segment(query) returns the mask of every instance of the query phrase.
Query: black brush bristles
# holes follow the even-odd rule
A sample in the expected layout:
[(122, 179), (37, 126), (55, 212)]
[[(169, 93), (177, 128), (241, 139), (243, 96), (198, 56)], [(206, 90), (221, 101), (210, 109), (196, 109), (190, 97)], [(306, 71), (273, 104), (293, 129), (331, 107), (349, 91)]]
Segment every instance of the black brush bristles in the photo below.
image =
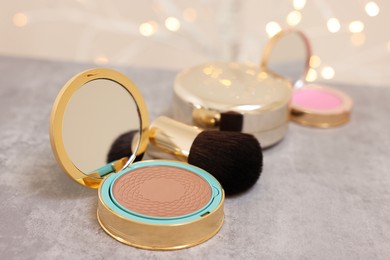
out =
[[(124, 157), (130, 157), (132, 153), (132, 152), (131, 148), (134, 136), (138, 131), (136, 130), (132, 130), (122, 134), (116, 138), (112, 144), (108, 154), (107, 157), (107, 163), (111, 163), (112, 162), (123, 158)], [(142, 153), (135, 158), (135, 162), (141, 160), (144, 154)]]
[(207, 131), (202, 131), (195, 139), (191, 147), (188, 159), (188, 162), (207, 171), (215, 177), (221, 184), (225, 191), (226, 195), (233, 195), (245, 191), (254, 185), (260, 176), (263, 164), (263, 159), (262, 150), (258, 141), (253, 135), (235, 132)]
[(240, 113), (233, 111), (227, 111), (229, 112), (224, 112), (220, 114), (221, 118), (220, 119), (219, 126), (219, 130), (222, 131), (229, 131), (240, 132), (242, 131), (243, 123), (243, 115)]

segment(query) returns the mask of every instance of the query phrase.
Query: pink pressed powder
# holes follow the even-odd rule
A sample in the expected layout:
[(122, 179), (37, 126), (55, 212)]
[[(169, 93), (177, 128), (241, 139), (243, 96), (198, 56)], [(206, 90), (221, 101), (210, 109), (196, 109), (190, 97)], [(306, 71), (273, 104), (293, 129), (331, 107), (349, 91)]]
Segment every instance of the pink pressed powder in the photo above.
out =
[(190, 171), (181, 168), (162, 166), (156, 166), (152, 167), (146, 167), (133, 170), (117, 179), (113, 185), (112, 191), (115, 199), (121, 206), (131, 211), (145, 215), (159, 217), (173, 217), (186, 215), (197, 211), (204, 207), (210, 200), (212, 194), (210, 185), (200, 176)]
[(348, 95), (341, 91), (333, 88), (320, 85), (308, 84), (294, 90), (290, 104), (291, 114), (291, 120), (304, 125), (325, 128), (336, 126), (346, 123), (349, 120), (352, 107), (352, 100)]
[(292, 104), (300, 106), (308, 109), (325, 110), (336, 109), (342, 105), (342, 100), (335, 94), (330, 92), (325, 89), (301, 89), (303, 90), (298, 90), (294, 92), (292, 99)]

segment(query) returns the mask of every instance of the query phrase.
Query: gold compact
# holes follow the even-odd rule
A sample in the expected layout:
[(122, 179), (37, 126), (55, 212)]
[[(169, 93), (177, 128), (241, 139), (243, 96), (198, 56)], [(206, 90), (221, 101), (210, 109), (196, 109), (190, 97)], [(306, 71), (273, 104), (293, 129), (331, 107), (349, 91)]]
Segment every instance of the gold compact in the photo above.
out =
[(352, 99), (346, 94), (340, 90), (322, 85), (311, 84), (307, 84), (295, 90), (290, 104), (291, 112), (291, 120), (300, 124), (305, 125), (322, 128), (327, 128), (341, 125), (349, 121), (352, 108)]
[(349, 121), (352, 108), (352, 99), (345, 93), (337, 89), (319, 84), (306, 83), (306, 79), (309, 69), (311, 54), (311, 47), (308, 39), (304, 33), (300, 31), (291, 29), (281, 31), (271, 38), (265, 47), (261, 65), (262, 69), (278, 77), (283, 77), (289, 80), (294, 87), (290, 104), (290, 116), (292, 121), (304, 125), (322, 128), (327, 128), (341, 125)]
[(251, 134), (257, 138), (263, 148), (276, 144), (284, 137), (288, 129), (289, 115), (289, 103), (291, 96), (291, 87), (290, 82), (280, 77), (276, 77), (260, 69), (258, 65), (245, 63), (227, 62), (209, 62), (209, 63), (182, 70), (176, 77), (174, 85), (174, 93), (172, 105), (173, 118), (184, 123), (207, 129), (218, 129), (222, 131), (236, 131)]
[[(186, 163), (166, 160), (154, 160), (133, 162), (140, 159), (145, 151), (148, 143), (149, 120), (145, 102), (139, 90), (127, 77), (113, 70), (100, 68), (85, 71), (70, 79), (58, 94), (52, 110), (50, 122), (50, 138), (53, 151), (58, 162), (66, 173), (79, 184), (92, 188), (98, 188), (98, 199), (97, 218), (104, 231), (116, 240), (129, 245), (145, 249), (158, 250), (174, 250), (194, 246), (207, 240), (216, 234), (222, 226), (224, 218), (223, 210), (224, 200), (224, 192), (218, 181), (211, 175), (202, 169)], [(123, 153), (112, 153), (113, 147), (119, 143), (126, 148)], [(129, 137), (124, 141), (123, 136)]]

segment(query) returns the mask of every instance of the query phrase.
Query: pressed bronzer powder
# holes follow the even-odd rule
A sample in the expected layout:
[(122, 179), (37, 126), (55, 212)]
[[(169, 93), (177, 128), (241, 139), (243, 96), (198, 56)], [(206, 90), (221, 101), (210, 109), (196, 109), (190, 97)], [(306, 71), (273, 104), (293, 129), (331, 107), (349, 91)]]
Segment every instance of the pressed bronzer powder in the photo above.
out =
[(120, 207), (133, 212), (149, 216), (158, 217), (174, 217), (186, 215), (198, 211), (206, 205), (211, 200), (211, 187), (202, 177), (190, 171), (181, 168), (160, 166), (154, 167), (144, 167), (123, 175), (115, 181), (112, 187), (113, 196)]
[(290, 106), (291, 110), (291, 119), (296, 122), (301, 124), (318, 127), (326, 128), (340, 125), (345, 123), (349, 120), (352, 107), (352, 101), (350, 97), (341, 91), (337, 90), (333, 88), (309, 84), (294, 90), (292, 97)]

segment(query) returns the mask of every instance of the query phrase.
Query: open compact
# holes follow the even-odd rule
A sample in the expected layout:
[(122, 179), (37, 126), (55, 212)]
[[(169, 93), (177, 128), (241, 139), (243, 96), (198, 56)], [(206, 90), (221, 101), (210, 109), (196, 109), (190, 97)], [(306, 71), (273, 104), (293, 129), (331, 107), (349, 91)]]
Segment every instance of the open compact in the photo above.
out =
[(315, 127), (326, 128), (341, 125), (349, 121), (350, 115), (352, 108), (352, 99), (345, 93), (337, 89), (319, 84), (307, 83), (305, 79), (308, 73), (311, 54), (311, 49), (309, 41), (305, 34), (297, 30), (290, 29), (281, 31), (271, 38), (265, 47), (263, 54), (261, 65), (262, 70), (266, 71), (276, 77), (280, 77), (288, 79), (294, 87), (290, 104), (291, 116), (291, 120), (297, 123)]
[[(118, 72), (108, 69), (92, 69), (81, 73), (70, 79), (58, 94), (52, 110), (50, 122), (50, 138), (53, 151), (58, 162), (66, 173), (79, 184), (92, 188), (98, 188), (98, 201), (97, 216), (99, 224), (111, 237), (123, 243), (140, 248), (158, 250), (172, 250), (194, 246), (207, 240), (216, 234), (223, 224), (224, 191), (218, 181), (206, 171), (187, 163), (165, 160), (154, 160), (134, 162), (134, 160), (145, 152), (148, 141), (148, 114), (144, 100), (134, 83)], [(128, 148), (128, 155), (107, 163), (107, 157), (112, 144), (119, 136), (129, 131), (137, 132)]]

